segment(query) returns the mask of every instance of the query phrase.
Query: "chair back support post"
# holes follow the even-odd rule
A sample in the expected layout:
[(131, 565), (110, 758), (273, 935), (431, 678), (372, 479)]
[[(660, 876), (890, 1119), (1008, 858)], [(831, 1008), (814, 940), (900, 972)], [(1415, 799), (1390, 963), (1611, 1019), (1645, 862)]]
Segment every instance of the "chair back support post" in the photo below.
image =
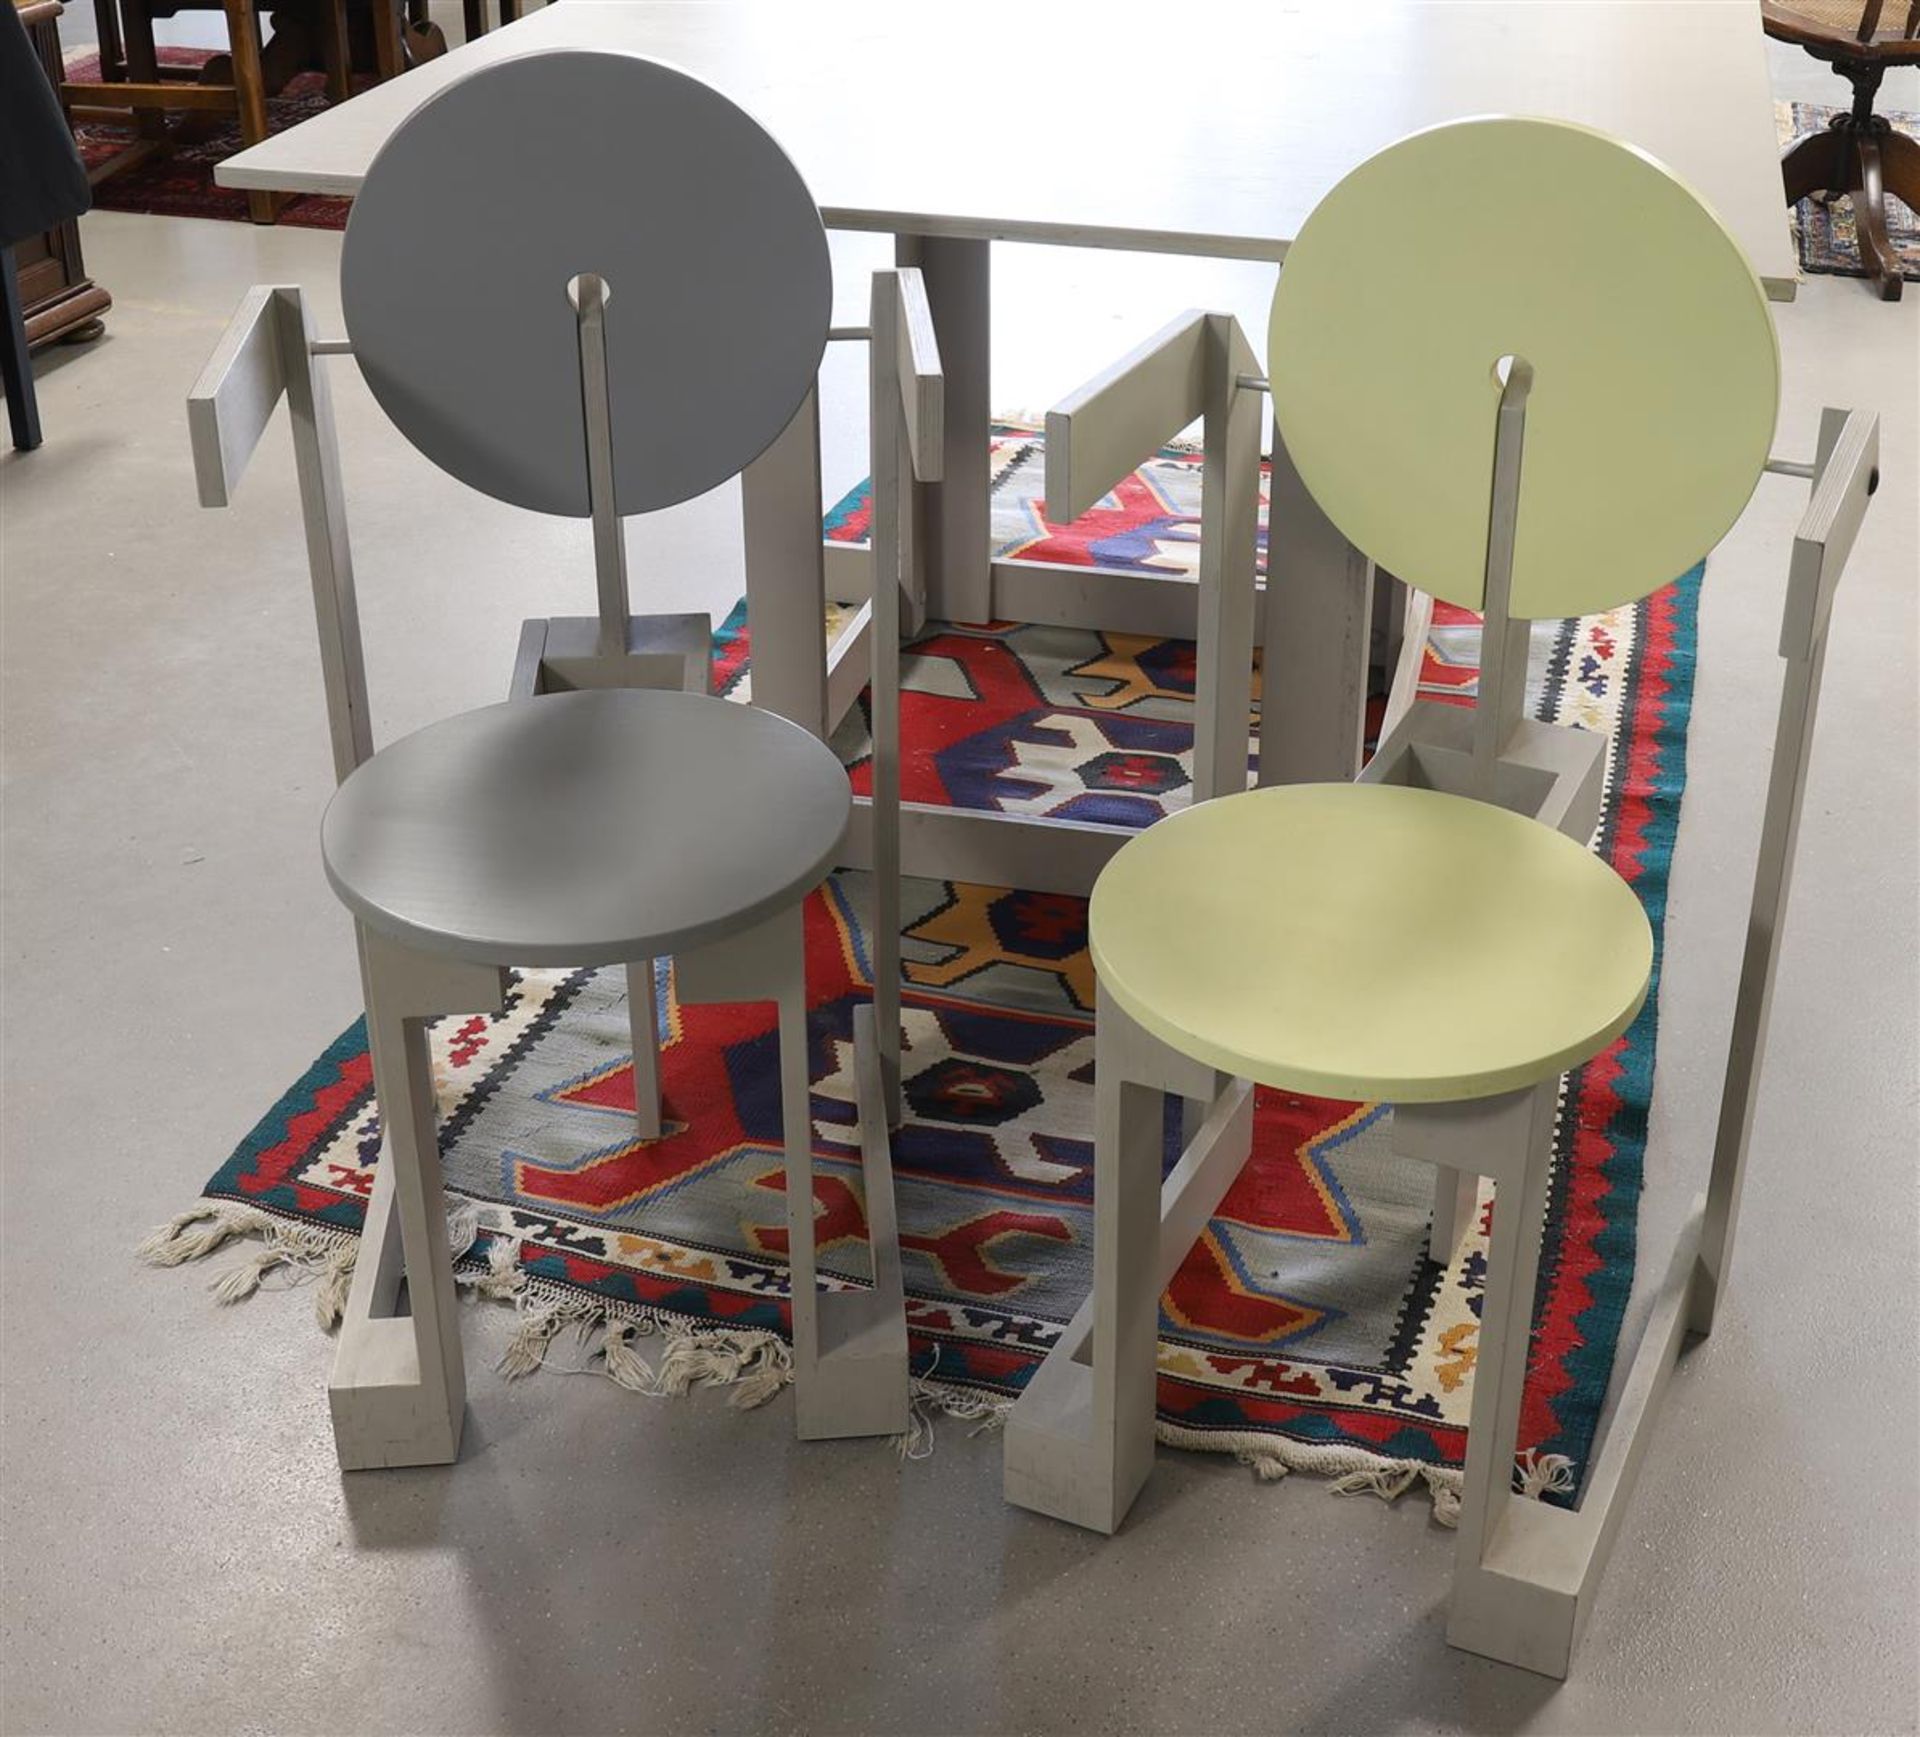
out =
[(1696, 1333), (1708, 1333), (1726, 1283), (1765, 1046), (1778, 950), (1785, 917), (1822, 677), (1832, 597), (1878, 479), (1878, 421), (1867, 412), (1824, 412), (1811, 499), (1794, 538), (1780, 651), (1786, 665), (1695, 1277), (1690, 1293), (1688, 1326)]
[(1196, 713), (1193, 782), (1196, 802), (1246, 790), (1251, 732), (1251, 670), (1257, 597), (1256, 560), (1262, 391), (1248, 383), (1260, 366), (1237, 320), (1228, 314), (1206, 315), (1201, 526), (1196, 644)]
[(342, 781), (374, 752), (363, 653), (330, 389), (312, 360), (317, 341), (309, 308), (298, 286), (260, 286), (249, 292), (188, 397), (188, 420), (200, 501), (207, 506), (227, 506), (281, 396), (289, 406), (335, 776)]
[(1528, 622), (1511, 615), (1511, 589), (1522, 474), (1527, 403), (1533, 382), (1533, 369), (1526, 359), (1517, 355), (1505, 359), (1507, 365), (1497, 411), (1486, 548), (1480, 673), (1472, 737), (1472, 760), (1482, 799), (1493, 800), (1497, 764), (1523, 716), (1530, 632)]
[(871, 291), (870, 386), (872, 593), (869, 618), (873, 915), (872, 958), (874, 1018), (889, 1122), (900, 1117), (900, 651), (905, 607), (919, 613), (918, 543), (911, 517), (913, 485), (940, 480), (944, 466), (944, 382), (923, 278), (914, 267), (875, 272)]
[(622, 520), (617, 505), (606, 331), (608, 287), (603, 279), (591, 273), (577, 276), (566, 288), (576, 310), (589, 497), (597, 584), (600, 656), (619, 657), (626, 653), (630, 604)]
[(342, 780), (374, 753), (362, 639), (330, 387), (323, 370), (315, 367), (310, 351), (314, 337), (312, 313), (298, 287), (277, 290), (287, 388), (321, 662), (336, 780)]

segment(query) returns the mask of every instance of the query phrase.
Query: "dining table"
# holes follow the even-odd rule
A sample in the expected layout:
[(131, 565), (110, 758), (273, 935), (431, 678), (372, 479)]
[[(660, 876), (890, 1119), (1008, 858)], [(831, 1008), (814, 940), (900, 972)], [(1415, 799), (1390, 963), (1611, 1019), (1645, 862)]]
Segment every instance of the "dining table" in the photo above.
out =
[[(1756, 0), (1368, 0), (1209, 0), (1177, 11), (1127, 0), (1056, 0), (1008, 14), (953, 0), (559, 0), (225, 160), (215, 178), (228, 187), (352, 196), (387, 138), (449, 82), (506, 57), (562, 48), (629, 51), (665, 60), (707, 81), (750, 110), (784, 146), (817, 199), (827, 228), (892, 235), (898, 260), (922, 271), (945, 374), (945, 475), (920, 497), (926, 615), (947, 622), (1046, 621), (1132, 633), (1192, 633), (1192, 580), (1052, 568), (996, 558), (989, 535), (990, 324), (1020, 311), (993, 303), (991, 262), (996, 241), (1280, 263), (1317, 202), (1353, 168), (1408, 133), (1467, 116), (1498, 113), (1566, 118), (1622, 138), (1670, 167), (1719, 215), (1775, 302), (1793, 299), (1797, 275), (1781, 188), (1765, 43)], [(1375, 568), (1320, 512), (1275, 439), (1270, 534), (1259, 634), (1264, 650), (1257, 776), (1261, 783), (1350, 778), (1361, 761), (1374, 617)], [(744, 474), (743, 515), (755, 700), (826, 735), (850, 697), (827, 636), (825, 598), (858, 594), (863, 551), (822, 548), (817, 401)], [(1011, 883), (1083, 891), (1099, 862), (1029, 847), (1003, 866)], [(907, 837), (906, 872), (956, 872)], [(1512, 211), (1510, 247), (1529, 247), (1529, 212)], [(634, 177), (673, 173), (672, 163), (633, 163)]]

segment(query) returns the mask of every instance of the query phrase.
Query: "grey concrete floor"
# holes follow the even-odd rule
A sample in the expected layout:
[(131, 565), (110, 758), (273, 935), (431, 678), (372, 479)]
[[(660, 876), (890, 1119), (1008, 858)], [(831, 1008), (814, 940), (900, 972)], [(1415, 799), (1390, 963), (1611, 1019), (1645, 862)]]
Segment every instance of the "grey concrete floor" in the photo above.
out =
[[(1004, 1507), (995, 1442), (946, 1424), (933, 1459), (906, 1466), (878, 1444), (795, 1445), (786, 1401), (742, 1417), (712, 1395), (652, 1403), (590, 1378), (505, 1383), (488, 1371), (507, 1314), (480, 1306), (465, 1320), (473, 1394), (457, 1468), (340, 1477), (322, 1395), (331, 1349), (300, 1292), (218, 1309), (198, 1268), (158, 1273), (130, 1259), (138, 1235), (188, 1202), (240, 1133), (356, 1009), (349, 931), (319, 872), (314, 829), (330, 781), (287, 439), (272, 431), (234, 509), (195, 508), (181, 404), (235, 299), (252, 282), (302, 282), (336, 325), (337, 236), (100, 214), (84, 224), (90, 267), (117, 297), (105, 340), (40, 362), (46, 448), (0, 459), (0, 675), (4, 680), (4, 1171), (0, 1175), (0, 1725), (10, 1731), (1169, 1730), (1908, 1731), (1920, 1723), (1916, 1357), (1916, 455), (1920, 447), (1920, 295), (1886, 308), (1855, 281), (1813, 279), (1778, 317), (1787, 374), (1778, 449), (1807, 453), (1822, 403), (1881, 412), (1886, 476), (1839, 604), (1730, 1310), (1680, 1370), (1573, 1680), (1560, 1686), (1447, 1650), (1442, 1635), (1451, 1543), (1417, 1501), (1336, 1500), (1304, 1477), (1266, 1488), (1229, 1462), (1169, 1453), (1122, 1536), (1106, 1542)], [(1675, 869), (1642, 1270), (1657, 1269), (1680, 1207), (1703, 1183), (1779, 676), (1773, 645), (1800, 485), (1769, 478), (1710, 566), (1685, 815)], [(380, 734), (498, 696), (516, 621), (590, 596), (586, 528), (516, 515), (432, 472), (379, 417), (348, 363), (334, 363)], [(1269, 278), (1256, 268), (1004, 248), (997, 254), (996, 404), (1044, 404), (1184, 305), (1226, 306), (1260, 331)], [(664, 608), (725, 608), (739, 592), (736, 498), (728, 490), (630, 529), (637, 593)], [(830, 486), (862, 471), (858, 358), (835, 358), (825, 391)], [(836, 244), (847, 317), (873, 250)], [(1781, 79), (1818, 98), (1828, 86), (1786, 58)]]

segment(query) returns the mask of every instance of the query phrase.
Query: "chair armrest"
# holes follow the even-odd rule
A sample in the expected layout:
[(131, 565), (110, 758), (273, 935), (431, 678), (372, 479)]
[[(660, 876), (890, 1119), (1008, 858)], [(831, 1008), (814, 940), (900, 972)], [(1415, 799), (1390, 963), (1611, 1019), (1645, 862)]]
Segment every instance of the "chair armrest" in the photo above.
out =
[(897, 348), (896, 371), (899, 382), (902, 417), (915, 481), (929, 482), (941, 481), (944, 469), (944, 375), (922, 274), (917, 268), (899, 268), (894, 274), (898, 289)]
[(1060, 525), (1079, 518), (1133, 470), (1206, 411), (1208, 314), (1196, 310), (1185, 313), (1062, 401), (1046, 416), (1045, 481), (1048, 518)]
[(228, 505), (249, 460), (287, 387), (283, 357), (280, 292), (275, 286), (257, 286), (246, 294), (188, 396), (188, 424), (200, 504), (211, 508)]
[(1862, 524), (1869, 498), (1878, 486), (1879, 429), (1877, 416), (1866, 411), (1823, 411), (1820, 446), (1822, 455), (1816, 465), (1811, 498), (1795, 533), (1779, 650), (1782, 657), (1798, 661), (1809, 657), (1826, 628), (1835, 591)]

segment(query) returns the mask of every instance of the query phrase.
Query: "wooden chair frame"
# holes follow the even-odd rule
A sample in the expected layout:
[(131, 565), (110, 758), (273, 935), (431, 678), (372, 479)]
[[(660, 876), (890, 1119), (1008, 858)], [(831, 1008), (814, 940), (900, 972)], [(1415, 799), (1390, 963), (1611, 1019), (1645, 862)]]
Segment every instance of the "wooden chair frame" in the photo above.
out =
[[(1812, 464), (1771, 460), (1768, 469), (1811, 479), (1811, 497), (1793, 540), (1779, 650), (1786, 667), (1708, 1188), (1687, 1215), (1575, 1509), (1522, 1498), (1511, 1485), (1559, 1080), (1485, 1100), (1396, 1106), (1394, 1150), (1434, 1165), (1442, 1199), (1451, 1185), (1459, 1204), (1436, 1211), (1436, 1237), (1450, 1236), (1477, 1199), (1478, 1176), (1491, 1175), (1497, 1187), (1447, 1638), (1455, 1646), (1556, 1677), (1567, 1675), (1644, 1456), (1657, 1407), (1689, 1336), (1710, 1334), (1730, 1266), (1834, 594), (1879, 478), (1877, 417), (1827, 409)], [(1004, 1483), (1009, 1501), (1098, 1530), (1116, 1530), (1152, 1466), (1158, 1297), (1243, 1165), (1250, 1145), (1252, 1086), (1217, 1075), (1141, 1029), (1102, 992), (1097, 1013), (1095, 1271), (1093, 1292), (1029, 1383), (1007, 1424)], [(1509, 561), (1528, 373), (1517, 364), (1502, 392), (1489, 571)], [(1189, 1141), (1175, 1169), (1158, 1184), (1161, 1096), (1187, 1098)], [(1512, 713), (1493, 709), (1468, 749), (1484, 779)], [(1497, 634), (1499, 660), (1518, 636)]]
[[(1252, 650), (1257, 638), (1254, 572), (1260, 429), (1259, 399), (1242, 384), (1253, 365), (1252, 351), (1232, 316), (1190, 311), (1073, 394), (1047, 416), (1046, 494), (1076, 517), (1196, 418), (1204, 422), (1201, 555), (1197, 583), (1012, 560), (993, 563), (995, 608), (1018, 620), (1074, 625), (1133, 623), (1130, 631), (1178, 633), (1198, 640), (1195, 798), (1246, 786)], [(1133, 833), (1122, 826), (905, 803), (900, 811), (903, 873), (1085, 895), (1107, 860)], [(811, 405), (784, 437), (786, 485), (775, 482), (768, 460), (748, 471), (749, 615), (758, 606), (752, 582), (756, 522), (782, 495), (818, 498), (817, 413)], [(860, 686), (840, 672), (859, 668), (868, 619), (863, 608), (825, 655), (825, 708), (815, 727), (829, 735), (857, 698)], [(828, 545), (829, 593), (870, 599), (875, 547)], [(875, 860), (866, 804), (857, 802), (845, 866), (867, 867)], [(767, 660), (756, 659), (755, 697), (779, 710), (786, 692), (761, 686)], [(930, 602), (916, 592), (905, 598), (910, 613)], [(911, 540), (921, 533), (911, 521), (902, 533)]]
[[(501, 1005), (504, 970), (424, 953), (357, 924), (372, 1048), (390, 1160), (378, 1168), (329, 1392), (342, 1468), (448, 1462), (457, 1456), (465, 1392), (444, 1219), (425, 1032), (434, 1016)], [(802, 933), (799, 905), (748, 931), (676, 956), (676, 991), (683, 1002), (772, 999), (780, 1008), (783, 1121), (787, 1130), (797, 1429), (802, 1438), (900, 1433), (907, 1427), (907, 1348), (881, 1057), (871, 1010), (862, 1010), (858, 1096), (863, 1129), (862, 1166), (875, 1278), (873, 1290), (819, 1293), (815, 1282)], [(202, 506), (226, 506), (283, 396), (290, 410), (335, 775), (343, 782), (374, 750), (330, 388), (315, 359), (352, 353), (347, 339), (320, 339), (300, 288), (266, 285), (247, 294), (189, 397), (189, 427)], [(580, 279), (577, 290), (600, 614), (524, 625), (509, 697), (591, 685), (706, 687), (706, 618), (630, 616), (619, 518), (612, 505), (609, 414), (599, 279)], [(643, 1131), (660, 1126), (652, 961), (633, 963), (636, 1106)], [(938, 359), (908, 345), (911, 373), (879, 367), (914, 428), (939, 398)], [(910, 273), (883, 273), (875, 288), (876, 319), (897, 320), (918, 291)], [(915, 442), (920, 474), (938, 474), (939, 443)], [(890, 1025), (897, 1094), (897, 923)]]
[(1902, 266), (1887, 231), (1886, 196), (1889, 191), (1911, 205), (1920, 203), (1920, 143), (1894, 129), (1873, 109), (1881, 82), (1890, 67), (1920, 64), (1920, 0), (1906, 0), (1898, 36), (1881, 34), (1881, 20), (1889, 11), (1887, 0), (1864, 0), (1857, 29), (1851, 37), (1805, 15), (1789, 0), (1761, 0), (1762, 23), (1768, 35), (1796, 45), (1833, 66), (1853, 87), (1851, 110), (1835, 116), (1828, 128), (1800, 139), (1787, 151), (1782, 163), (1786, 200), (1791, 206), (1814, 194), (1847, 195), (1853, 202), (1861, 262), (1884, 300), (1899, 300), (1903, 290)]

